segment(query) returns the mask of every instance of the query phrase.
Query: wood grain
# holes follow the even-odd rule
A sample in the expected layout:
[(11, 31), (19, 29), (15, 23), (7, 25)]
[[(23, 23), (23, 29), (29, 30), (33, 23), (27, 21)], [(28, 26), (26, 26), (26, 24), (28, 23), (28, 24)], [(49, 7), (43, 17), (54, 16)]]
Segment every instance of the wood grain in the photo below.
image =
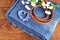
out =
[[(10, 23), (8, 22), (5, 16), (5, 14), (7, 11), (11, 6), (14, 1), (12, 0), (0, 0), (0, 40), (38, 40), (38, 39), (27, 34), (20, 29), (14, 26)], [(59, 22), (53, 35), (51, 38), (51, 40), (60, 40), (60, 22)], [(60, 2), (60, 1), (55, 0), (55, 2), (58, 1), (56, 2)], [(54, 0), (52, 0), (52, 1), (53, 1)]]

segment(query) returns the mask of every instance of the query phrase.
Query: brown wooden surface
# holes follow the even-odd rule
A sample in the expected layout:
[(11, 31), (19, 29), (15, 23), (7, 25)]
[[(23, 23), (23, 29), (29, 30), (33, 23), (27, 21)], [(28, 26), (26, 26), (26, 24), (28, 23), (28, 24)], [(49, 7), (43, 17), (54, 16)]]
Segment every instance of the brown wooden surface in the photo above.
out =
[[(39, 40), (37, 39), (36, 38), (29, 35), (22, 31), (21, 29), (17, 28), (8, 22), (5, 16), (5, 14), (11, 5), (14, 1), (12, 0), (0, 0), (0, 40)], [(51, 38), (51, 40), (60, 40), (60, 22), (59, 22), (53, 35)], [(60, 2), (60, 1), (56, 0), (52, 0), (52, 1), (59, 2)]]

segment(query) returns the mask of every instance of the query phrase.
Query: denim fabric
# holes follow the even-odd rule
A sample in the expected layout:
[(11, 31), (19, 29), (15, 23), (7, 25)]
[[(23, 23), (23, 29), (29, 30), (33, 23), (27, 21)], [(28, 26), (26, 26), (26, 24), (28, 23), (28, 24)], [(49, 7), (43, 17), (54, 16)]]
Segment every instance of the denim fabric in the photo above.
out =
[[(58, 22), (60, 18), (60, 14), (59, 11), (60, 13), (60, 8), (56, 8), (54, 11), (54, 17), (52, 21), (50, 23), (46, 24), (40, 24), (36, 22), (30, 17), (31, 18), (27, 21), (25, 21), (25, 22), (20, 19), (19, 19), (18, 15), (18, 11), (21, 10), (27, 10), (23, 7), (25, 6), (21, 4), (21, 0), (15, 0), (15, 2), (11, 8), (10, 8), (6, 14), (6, 16), (9, 21), (10, 22), (17, 26), (23, 30), (25, 30), (25, 32), (29, 33), (27, 34), (31, 34), (31, 35), (36, 37), (42, 40), (50, 40), (50, 38), (54, 31)], [(39, 13), (41, 12), (36, 11)], [(39, 14), (36, 15), (39, 16)], [(38, 10), (39, 10), (39, 9), (38, 8)], [(41, 16), (41, 15), (40, 14), (40, 16)]]

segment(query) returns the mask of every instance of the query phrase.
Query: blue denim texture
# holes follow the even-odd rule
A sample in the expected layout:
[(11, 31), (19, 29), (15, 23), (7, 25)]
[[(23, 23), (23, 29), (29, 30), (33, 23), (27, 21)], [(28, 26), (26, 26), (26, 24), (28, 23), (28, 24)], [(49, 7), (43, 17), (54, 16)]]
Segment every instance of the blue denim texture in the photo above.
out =
[[(11, 8), (10, 8), (6, 14), (6, 16), (9, 22), (13, 23), (14, 25), (19, 26), (17, 27), (23, 30), (25, 30), (25, 32), (29, 33), (27, 34), (32, 34), (32, 36), (34, 36), (42, 40), (50, 40), (50, 38), (52, 35), (55, 29), (57, 24), (60, 19), (60, 8), (56, 8), (54, 11), (54, 17), (52, 21), (50, 23), (46, 24), (40, 24), (36, 22), (30, 17), (30, 19), (29, 20), (24, 22), (20, 19), (19, 19), (18, 15), (17, 15), (19, 10), (27, 10), (23, 7), (25, 6), (21, 4), (21, 0), (15, 0), (15, 2)], [(41, 12), (36, 11), (39, 13)], [(39, 16), (39, 14), (36, 15)], [(40, 16), (41, 16), (41, 15), (40, 14)]]

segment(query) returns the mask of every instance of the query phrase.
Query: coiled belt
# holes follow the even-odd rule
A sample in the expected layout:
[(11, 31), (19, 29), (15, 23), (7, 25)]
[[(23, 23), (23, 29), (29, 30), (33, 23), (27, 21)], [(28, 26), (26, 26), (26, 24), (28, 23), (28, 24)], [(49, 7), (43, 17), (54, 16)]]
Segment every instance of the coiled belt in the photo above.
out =
[[(53, 19), (54, 16), (54, 13), (53, 10), (50, 10), (51, 11), (51, 15), (47, 15), (46, 13), (44, 18), (40, 18), (40, 17), (36, 16), (36, 13), (33, 11), (36, 10), (36, 8), (38, 7), (37, 5), (36, 7), (32, 7), (32, 9), (30, 10), (30, 15), (32, 17), (33, 20), (41, 24), (45, 24), (51, 22), (52, 19)], [(49, 10), (49, 9), (44, 9), (44, 10)], [(42, 8), (41, 6), (38, 6)], [(49, 17), (49, 18), (48, 17)], [(47, 19), (48, 18), (48, 19)]]

